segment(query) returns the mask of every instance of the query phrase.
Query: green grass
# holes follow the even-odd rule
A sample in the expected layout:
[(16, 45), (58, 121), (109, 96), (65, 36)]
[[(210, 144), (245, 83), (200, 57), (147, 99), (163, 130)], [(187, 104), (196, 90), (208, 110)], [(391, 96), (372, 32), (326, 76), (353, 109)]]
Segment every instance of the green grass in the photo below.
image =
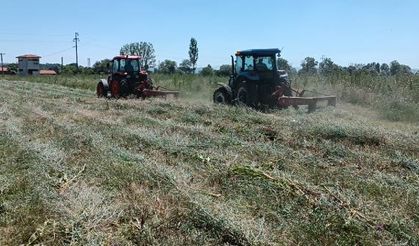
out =
[(393, 76), (377, 76), (365, 75), (359, 76), (339, 75), (326, 77), (317, 75), (305, 76), (291, 76), (295, 87), (312, 91), (323, 94), (333, 94), (337, 95), (339, 101), (355, 104), (371, 108), (378, 112), (383, 119), (394, 121), (415, 122), (419, 122), (419, 112), (417, 109), (419, 106), (419, 75)]
[[(412, 122), (419, 122), (419, 112), (417, 109), (419, 106), (419, 75), (393, 76), (383, 76), (363, 74), (351, 76), (347, 74), (337, 74), (328, 77), (317, 75), (299, 76), (301, 75), (291, 75), (293, 87), (300, 89), (298, 90), (307, 89), (305, 95), (309, 96), (328, 95), (337, 95), (338, 100), (344, 102), (359, 105), (363, 107), (368, 107), (379, 113), (382, 119), (393, 121)], [(227, 83), (229, 78), (214, 76), (206, 77), (194, 75), (182, 74), (167, 75), (163, 74), (150, 74), (153, 80), (155, 85), (174, 90), (179, 90), (182, 98), (197, 102), (207, 102), (211, 100), (213, 91), (218, 87), (217, 83)], [(77, 89), (86, 89), (94, 91), (97, 83), (102, 78), (106, 78), (107, 75), (60, 75), (51, 77), (45, 76), (24, 77), (14, 76), (6, 76), (4, 79), (13, 81), (18, 80), (42, 83), (55, 84)]]
[[(419, 175), (419, 128), (416, 123), (384, 121), (380, 114), (368, 109), (340, 102), (337, 108), (325, 108), (308, 115), (302, 111), (287, 110), (262, 113), (247, 108), (212, 105), (209, 98), (196, 98), (187, 94), (177, 100), (152, 99), (148, 100), (108, 100), (95, 98), (94, 91), (63, 83), (58, 77), (57, 83), (40, 83), (17, 81), (1, 81), (0, 116), (0, 245), (32, 244), (123, 245), (137, 244), (182, 245), (218, 245), (222, 244), (245, 245), (318, 244), (407, 244), (414, 245), (419, 243)], [(161, 77), (162, 84), (171, 85)], [(208, 92), (213, 82), (207, 82)]]

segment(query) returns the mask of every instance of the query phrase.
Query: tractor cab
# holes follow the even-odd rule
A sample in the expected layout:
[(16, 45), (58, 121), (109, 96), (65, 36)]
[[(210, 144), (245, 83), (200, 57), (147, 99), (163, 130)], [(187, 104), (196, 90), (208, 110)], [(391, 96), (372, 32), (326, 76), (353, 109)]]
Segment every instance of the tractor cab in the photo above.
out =
[(123, 73), (131, 74), (135, 74), (140, 72), (140, 57), (138, 56), (117, 56), (115, 57), (114, 57), (111, 63), (112, 74), (125, 74)]
[(276, 58), (277, 52), (279, 55), (279, 50), (275, 49), (271, 50), (252, 50), (240, 51), (236, 52), (235, 59), (234, 64), (233, 62), (234, 69), (233, 73), (235, 77), (239, 76), (247, 78), (250, 80), (261, 80), (257, 77), (265, 77), (273, 80), (275, 74), (276, 68)]
[[(214, 94), (214, 101), (218, 103), (226, 103), (239, 102), (251, 106), (266, 105), (270, 105), (274, 104), (272, 94), (276, 87), (283, 86), (286, 88), (290, 88), (290, 84), (287, 73), (282, 70), (278, 70), (276, 61), (280, 54), (280, 49), (253, 49), (249, 50), (237, 51), (235, 57), (231, 56), (232, 69), (228, 85), (222, 85)], [(291, 96), (291, 89), (286, 89), (285, 95)]]

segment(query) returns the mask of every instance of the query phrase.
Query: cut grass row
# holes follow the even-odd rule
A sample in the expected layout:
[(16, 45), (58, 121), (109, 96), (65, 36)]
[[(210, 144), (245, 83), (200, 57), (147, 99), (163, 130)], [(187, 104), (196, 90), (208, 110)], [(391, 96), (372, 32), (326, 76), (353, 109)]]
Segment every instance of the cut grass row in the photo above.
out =
[[(331, 243), (351, 244), (358, 243), (417, 243), (418, 227), (418, 137), (413, 128), (395, 130), (375, 125), (376, 121), (360, 117), (341, 109), (329, 109), (309, 115), (291, 110), (264, 114), (244, 108), (227, 107), (168, 100), (132, 101), (127, 100), (109, 101), (95, 99), (88, 91), (51, 85), (22, 82), (5, 82), (0, 85), (5, 93), (0, 97), (2, 114), (1, 128), (4, 162), (1, 167), (16, 176), (0, 174), (5, 188), (24, 175), (31, 187), (14, 190), (7, 188), (0, 201), (2, 208), (0, 230), (6, 233), (5, 242), (36, 243), (70, 242), (82, 244), (121, 243), (178, 244), (218, 244), (225, 242), (234, 244)], [(20, 199), (30, 201), (20, 214), (37, 217), (32, 224), (11, 219), (15, 205)], [(21, 150), (31, 156), (27, 163), (19, 161), (19, 152), (12, 149)], [(40, 205), (41, 212), (30, 211), (32, 203)], [(24, 171), (12, 172), (11, 166), (21, 167)], [(30, 200), (32, 193), (38, 200)]]

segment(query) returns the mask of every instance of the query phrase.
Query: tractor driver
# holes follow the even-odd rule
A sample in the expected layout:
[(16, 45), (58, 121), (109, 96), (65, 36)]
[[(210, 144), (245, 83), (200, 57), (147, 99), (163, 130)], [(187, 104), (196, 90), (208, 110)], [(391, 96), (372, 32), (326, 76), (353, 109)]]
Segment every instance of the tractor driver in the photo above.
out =
[(258, 58), (258, 63), (256, 65), (256, 70), (259, 71), (267, 71), (269, 70), (267, 66), (263, 61), (263, 58)]
[(125, 67), (125, 71), (128, 73), (133, 73), (134, 71), (134, 69), (131, 63), (133, 61), (127, 60), (126, 63)]

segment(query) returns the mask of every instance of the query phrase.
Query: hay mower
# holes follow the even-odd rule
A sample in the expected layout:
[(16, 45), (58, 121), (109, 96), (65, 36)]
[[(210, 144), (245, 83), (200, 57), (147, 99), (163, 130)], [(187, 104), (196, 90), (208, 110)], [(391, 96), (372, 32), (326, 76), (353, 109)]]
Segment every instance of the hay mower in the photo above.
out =
[(290, 106), (297, 107), (300, 105), (307, 105), (309, 113), (314, 111), (318, 102), (327, 102), (327, 105), (336, 106), (336, 96), (328, 96), (304, 97), (304, 90), (300, 92), (292, 88), (288, 75), (285, 70), (278, 70), (276, 60), (280, 55), (280, 49), (254, 49), (235, 52), (235, 58), (231, 55), (231, 65), (232, 69), (228, 84), (218, 84), (221, 86), (213, 93), (213, 99), (215, 103), (230, 104), (241, 104), (256, 108), (272, 108), (276, 107), (281, 108), (286, 108)]
[(162, 87), (154, 86), (152, 81), (147, 72), (141, 68), (141, 57), (137, 56), (131, 56), (121, 55), (113, 58), (112, 60), (108, 65), (109, 75), (107, 79), (101, 79), (98, 83), (96, 89), (97, 96), (100, 97), (115, 98), (126, 97), (130, 95), (134, 95), (138, 98), (144, 99), (148, 97), (165, 97), (169, 95), (178, 96), (179, 92), (177, 91), (167, 90)]

